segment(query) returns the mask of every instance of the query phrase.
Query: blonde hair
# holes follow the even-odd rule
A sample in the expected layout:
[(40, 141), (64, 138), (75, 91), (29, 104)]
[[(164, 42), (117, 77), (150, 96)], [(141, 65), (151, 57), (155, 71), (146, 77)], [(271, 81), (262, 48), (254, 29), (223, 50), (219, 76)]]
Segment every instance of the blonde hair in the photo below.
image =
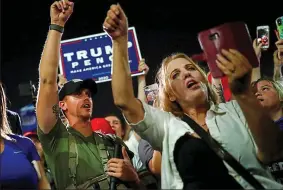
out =
[(181, 107), (178, 102), (169, 100), (169, 96), (172, 92), (172, 88), (171, 90), (169, 82), (167, 75), (168, 64), (172, 61), (179, 58), (183, 58), (185, 59), (194, 65), (194, 66), (200, 73), (203, 77), (205, 81), (204, 82), (208, 90), (208, 101), (213, 103), (216, 104), (218, 103), (216, 94), (211, 87), (207, 79), (207, 77), (204, 71), (189, 57), (186, 54), (182, 53), (175, 53), (171, 55), (162, 60), (161, 66), (156, 76), (156, 80), (159, 85), (159, 92), (158, 96), (159, 100), (159, 107), (165, 111), (170, 112), (176, 116), (178, 117), (182, 117), (183, 115), (183, 111)]
[(0, 134), (1, 138), (3, 138), (7, 140), (13, 140), (12, 138), (7, 135), (12, 134), (13, 134), (9, 126), (9, 123), (7, 117), (7, 112), (6, 97), (1, 81), (0, 84)]

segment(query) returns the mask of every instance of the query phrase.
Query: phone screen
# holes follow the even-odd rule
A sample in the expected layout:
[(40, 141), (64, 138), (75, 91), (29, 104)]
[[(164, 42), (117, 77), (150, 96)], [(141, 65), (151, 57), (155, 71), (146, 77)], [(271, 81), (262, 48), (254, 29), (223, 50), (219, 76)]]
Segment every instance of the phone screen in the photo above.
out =
[(264, 26), (262, 27), (258, 27), (257, 30), (257, 39), (259, 44), (261, 42), (262, 43), (262, 47), (263, 49), (267, 49), (269, 46), (269, 28), (268, 26)]
[(283, 39), (283, 25), (282, 24), (283, 20), (283, 16), (276, 19), (276, 24), (280, 39)]

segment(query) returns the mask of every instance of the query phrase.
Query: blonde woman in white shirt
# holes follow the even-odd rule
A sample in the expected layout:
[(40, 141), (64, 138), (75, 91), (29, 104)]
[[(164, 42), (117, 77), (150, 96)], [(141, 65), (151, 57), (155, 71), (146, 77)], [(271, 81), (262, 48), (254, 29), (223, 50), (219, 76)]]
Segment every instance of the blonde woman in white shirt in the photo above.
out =
[[(266, 114), (252, 93), (249, 88), (250, 81), (250, 77), (252, 69), (248, 61), (242, 54), (235, 50), (223, 50), (221, 55), (218, 56), (217, 65), (228, 77), (231, 90), (236, 101), (232, 101), (227, 103), (217, 104), (212, 91), (209, 87), (204, 73), (190, 58), (183, 54), (179, 54), (171, 56), (164, 60), (160, 69), (159, 82), (160, 87), (159, 91), (160, 105), (164, 111), (152, 107), (136, 99), (133, 91), (131, 75), (128, 59), (128, 50), (127, 46), (128, 36), (128, 26), (127, 19), (125, 14), (119, 5), (112, 5), (103, 24), (104, 29), (112, 39), (113, 48), (112, 89), (115, 104), (121, 109), (128, 122), (141, 137), (146, 140), (157, 150), (162, 150), (162, 188), (171, 189), (179, 189), (184, 187), (183, 182), (178, 172), (174, 158), (175, 143), (184, 135), (188, 134), (192, 137), (197, 137), (193, 130), (184, 122), (179, 118), (184, 114), (188, 115), (208, 132), (267, 189), (283, 189), (282, 185), (275, 182), (271, 175), (262, 165), (257, 158), (267, 161), (272, 157), (278, 156), (278, 150), (282, 150), (282, 138), (278, 128)], [(240, 183), (243, 188), (248, 189), (253, 188), (244, 179), (229, 167), (227, 166), (230, 174)], [(205, 85), (207, 93), (204, 93), (201, 83)]]

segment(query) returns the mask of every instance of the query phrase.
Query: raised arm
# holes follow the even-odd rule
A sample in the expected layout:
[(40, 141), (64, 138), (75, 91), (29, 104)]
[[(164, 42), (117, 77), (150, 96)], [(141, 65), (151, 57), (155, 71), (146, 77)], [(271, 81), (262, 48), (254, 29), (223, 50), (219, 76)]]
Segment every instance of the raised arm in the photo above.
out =
[(246, 119), (249, 128), (256, 143), (258, 148), (258, 152), (257, 156), (262, 162), (267, 163), (273, 161), (282, 156), (283, 146), (283, 134), (278, 127), (269, 116), (265, 111), (263, 107), (261, 106), (251, 90), (250, 84), (252, 67), (249, 62), (242, 54), (235, 50), (228, 50), (230, 51), (223, 50), (222, 53), (225, 56), (219, 55), (217, 62), (218, 66), (228, 78), (231, 91), (239, 105)]
[(66, 22), (72, 13), (73, 11), (73, 3), (66, 0), (65, 1), (56, 1), (51, 5), (50, 9), (51, 25), (43, 51), (39, 67), (39, 85), (38, 98), (36, 106), (37, 120), (40, 128), (44, 133), (48, 134), (57, 121), (59, 116), (58, 97), (58, 88), (57, 84), (58, 66), (59, 60), (60, 44), (62, 35), (62, 31), (59, 30), (64, 28)]
[(276, 43), (277, 49), (274, 53), (273, 55), (274, 67), (274, 73), (273, 78), (275, 81), (282, 80), (282, 71), (281, 71), (283, 63), (283, 56), (282, 58), (283, 50), (283, 39), (279, 39)]
[(104, 22), (103, 27), (104, 29), (112, 39), (113, 51), (112, 74), (112, 91), (115, 105), (119, 107), (129, 122), (134, 123), (142, 120), (144, 116), (144, 113), (142, 105), (135, 97), (133, 87), (130, 68), (129, 65), (127, 41), (128, 43), (128, 23), (127, 18), (125, 14), (120, 5), (112, 5), (110, 9), (107, 13), (107, 16)]
[(219, 103), (224, 103), (226, 102), (224, 96), (223, 88), (222, 83), (220, 78), (213, 78), (213, 77), (212, 75), (211, 82), (212, 86), (216, 93), (219, 101)]
[(140, 99), (142, 101), (147, 102), (147, 99), (145, 93), (144, 88), (146, 85), (146, 76), (149, 70), (149, 68), (145, 62), (144, 58), (143, 60), (142, 58), (141, 61), (139, 63), (139, 71), (143, 71), (145, 72), (144, 75), (139, 75), (138, 78), (138, 99)]
[[(262, 49), (261, 46), (262, 48), (262, 43), (257, 43), (257, 39), (256, 38), (253, 42), (253, 46), (254, 50), (259, 62), (260, 63), (261, 57), (261, 53)], [(260, 64), (259, 63), (259, 66), (255, 68), (252, 69), (252, 75), (251, 82), (256, 81), (261, 78)]]

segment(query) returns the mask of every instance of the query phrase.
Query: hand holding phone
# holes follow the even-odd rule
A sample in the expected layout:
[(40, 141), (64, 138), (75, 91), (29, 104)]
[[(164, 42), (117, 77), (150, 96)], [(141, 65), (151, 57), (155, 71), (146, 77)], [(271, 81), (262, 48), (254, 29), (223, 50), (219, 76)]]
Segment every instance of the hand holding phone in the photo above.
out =
[(280, 64), (281, 61), (283, 64), (282, 60), (283, 62), (283, 38), (280, 38), (280, 35), (278, 31), (276, 30), (274, 30), (277, 38), (278, 40), (275, 44), (277, 48), (276, 52), (276, 56), (274, 58), (274, 63)]
[(214, 78), (219, 78), (225, 75), (218, 67), (216, 63), (217, 54), (220, 54), (222, 49), (226, 49), (227, 50), (232, 49), (236, 49), (248, 59), (250, 64), (255, 68), (259, 66), (259, 62), (255, 53), (247, 26), (244, 22), (234, 22), (230, 23), (226, 23), (221, 25), (198, 33), (198, 38), (200, 45), (206, 56), (208, 65), (211, 73)]
[(261, 49), (263, 50), (267, 50), (269, 47), (270, 36), (269, 33), (270, 29), (269, 31), (269, 26), (265, 25), (266, 26), (257, 26), (256, 32), (257, 36), (257, 41), (258, 45), (260, 43), (262, 44)]

